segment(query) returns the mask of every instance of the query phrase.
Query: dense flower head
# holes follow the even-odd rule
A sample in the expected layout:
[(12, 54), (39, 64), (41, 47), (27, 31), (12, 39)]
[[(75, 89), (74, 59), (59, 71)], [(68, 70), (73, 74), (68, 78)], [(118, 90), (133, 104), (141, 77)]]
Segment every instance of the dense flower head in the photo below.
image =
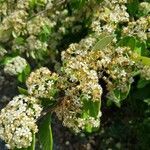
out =
[(97, 36), (92, 36), (92, 35), (84, 39), (83, 39), (78, 43), (71, 44), (67, 50), (62, 52), (63, 70), (64, 74), (69, 78), (70, 83), (68, 87), (65, 91), (65, 96), (63, 100), (61, 105), (55, 110), (56, 114), (60, 120), (62, 120), (64, 125), (72, 129), (76, 132), (80, 132), (80, 130), (84, 130), (85, 126), (91, 121), (91, 126), (100, 126), (98, 121), (101, 115), (100, 111), (95, 118), (90, 116), (87, 120), (81, 117), (83, 110), (84, 106), (84, 102), (81, 95), (83, 95), (87, 102), (94, 101), (92, 102), (100, 101), (103, 91), (103, 85), (105, 82), (106, 86), (107, 93), (105, 93), (107, 98), (112, 100), (116, 99), (114, 91), (121, 91), (121, 93), (128, 93), (129, 87), (133, 81), (134, 73), (138, 71), (141, 67), (141, 65), (136, 64), (134, 60), (133, 61), (134, 53), (129, 47), (116, 47), (113, 43), (109, 45), (102, 50), (100, 49), (94, 50), (93, 48), (95, 44), (96, 44), (98, 40)]
[(37, 16), (27, 22), (27, 30), (30, 35), (37, 35), (42, 31), (43, 27), (47, 25), (48, 26), (52, 28), (55, 24), (55, 21), (53, 24), (47, 17), (41, 16)]
[(129, 22), (127, 27), (123, 27), (122, 36), (135, 36), (144, 41), (145, 39), (146, 41), (149, 37), (149, 33), (150, 31), (148, 31), (150, 27), (150, 16), (145, 16), (147, 17), (140, 17), (138, 20)]
[[(81, 88), (83, 91), (85, 86), (88, 90), (86, 91), (89, 91), (88, 86), (86, 81), (89, 81), (89, 84), (92, 89), (93, 85), (97, 83), (99, 86), (99, 79), (100, 79), (104, 80), (107, 84), (108, 91), (112, 90), (116, 88), (120, 88), (122, 91), (126, 91), (126, 86), (133, 76), (133, 72), (136, 71), (136, 67), (135, 63), (132, 59), (133, 52), (127, 47), (117, 47), (117, 48), (112, 45), (111, 45), (107, 47), (103, 50), (93, 50), (89, 48), (92, 47), (92, 43), (91, 45), (89, 42), (89, 45), (85, 47), (84, 46), (87, 41), (97, 41), (91, 38), (85, 38), (87, 39), (81, 41), (79, 44), (75, 43), (76, 44), (71, 44), (67, 51), (63, 52), (62, 54), (62, 58), (65, 63), (64, 64), (64, 69), (65, 73), (69, 76), (70, 80), (75, 82), (80, 81), (81, 84), (86, 83), (86, 85)], [(94, 47), (94, 42), (93, 43)]]
[(56, 89), (54, 88), (56, 88), (56, 84), (58, 79), (58, 75), (56, 73), (52, 73), (49, 69), (45, 67), (42, 67), (38, 69), (31, 73), (26, 82), (27, 87), (28, 89), (28, 93), (33, 96), (39, 98), (45, 98), (52, 99), (54, 95), (53, 95)]
[[(12, 14), (5, 18), (4, 19), (2, 22), (1, 27), (4, 31), (7, 31), (12, 30), (13, 35), (15, 36), (19, 36), (21, 33), (22, 35), (25, 34), (26, 21), (27, 17), (28, 14), (23, 10), (16, 10), (18, 11), (14, 11)], [(10, 38), (8, 35), (8, 39)]]
[(143, 66), (143, 68), (141, 70), (141, 77), (147, 80), (150, 80), (150, 66)]
[(127, 11), (127, 7), (124, 5), (128, 2), (126, 0), (124, 1), (106, 0), (101, 3), (101, 4), (97, 6), (93, 14), (92, 22), (91, 27), (93, 31), (99, 33), (99, 34), (104, 31), (104, 32), (113, 33), (115, 32), (118, 23), (122, 23), (129, 22), (129, 15)]
[(143, 15), (148, 15), (148, 14), (150, 11), (150, 3), (148, 2), (141, 2), (139, 5), (139, 10), (142, 16)]
[(15, 97), (7, 104), (7, 106), (1, 110), (0, 115), (1, 120), (0, 121), (0, 138), (4, 140), (5, 140), (9, 149), (20, 148), (26, 148), (31, 145), (32, 139), (32, 134), (36, 133), (38, 131), (36, 123), (37, 118), (39, 117), (42, 110), (42, 108), (38, 100), (33, 97), (29, 97), (24, 95), (19, 95)]
[(12, 75), (18, 75), (19, 73), (23, 73), (22, 72), (27, 66), (27, 61), (23, 58), (19, 56), (15, 57), (9, 60), (6, 64), (4, 68), (4, 72), (7, 74)]
[[(97, 128), (100, 126), (100, 122), (101, 112), (99, 108), (96, 116), (90, 116), (89, 112), (85, 112), (87, 113), (87, 117), (85, 119), (84, 115), (84, 111), (83, 113), (85, 103), (89, 103), (92, 102), (92, 99), (87, 92), (87, 94), (81, 94), (81, 91), (77, 88), (75, 86), (71, 88), (68, 87), (65, 91), (65, 95), (62, 99), (60, 103), (54, 110), (55, 113), (59, 120), (61, 120), (63, 125), (66, 127), (67, 127), (76, 133), (78, 133), (86, 130), (86, 127), (89, 126), (93, 128)], [(90, 107), (92, 106), (91, 104)], [(84, 100), (83, 98), (84, 96)]]

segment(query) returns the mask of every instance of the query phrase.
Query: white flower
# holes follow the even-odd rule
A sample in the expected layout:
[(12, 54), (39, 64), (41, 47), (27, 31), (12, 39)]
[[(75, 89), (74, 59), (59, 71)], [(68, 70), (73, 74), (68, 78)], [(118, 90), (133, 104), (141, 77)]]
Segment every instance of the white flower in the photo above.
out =
[(8, 61), (4, 68), (4, 72), (7, 74), (12, 75), (18, 75), (19, 73), (23, 73), (21, 72), (26, 68), (27, 64), (27, 61), (23, 58), (19, 56), (15, 57)]
[(9, 102), (5, 108), (1, 110), (0, 115), (1, 120), (0, 121), (0, 138), (4, 140), (7, 144), (7, 147), (11, 149), (18, 148), (26, 148), (30, 146), (32, 141), (32, 134), (34, 134), (38, 131), (36, 123), (37, 118), (39, 117), (42, 110), (41, 106), (38, 100), (32, 97), (30, 97), (23, 95), (19, 95), (15, 97), (14, 96), (13, 100)]
[(36, 97), (37, 98), (47, 98), (52, 99), (54, 95), (52, 94), (54, 93), (50, 93), (51, 90), (56, 89), (55, 83), (56, 83), (58, 79), (58, 75), (56, 73), (52, 73), (49, 69), (45, 67), (40, 67), (42, 68), (38, 69), (31, 73), (26, 82), (27, 87), (28, 89), (28, 93), (31, 95)]

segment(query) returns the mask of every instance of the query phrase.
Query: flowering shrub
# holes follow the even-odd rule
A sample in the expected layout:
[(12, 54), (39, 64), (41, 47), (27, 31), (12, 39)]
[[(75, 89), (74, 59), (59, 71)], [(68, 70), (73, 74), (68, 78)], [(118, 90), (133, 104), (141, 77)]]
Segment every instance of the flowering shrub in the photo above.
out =
[[(61, 122), (65, 126), (75, 133), (86, 132), (90, 133), (97, 130), (100, 126), (100, 118), (102, 114), (101, 107), (101, 103), (106, 99), (108, 107), (114, 103), (117, 107), (121, 107), (122, 101), (126, 99), (129, 94), (134, 82), (139, 89), (150, 83), (150, 53), (149, 49), (150, 45), (150, 15), (150, 3), (145, 1), (141, 2), (132, 0), (131, 1), (123, 0), (56, 0), (21, 0), (13, 1), (5, 0), (0, 0), (0, 62), (1, 66), (0, 77), (0, 90), (4, 85), (5, 78), (3, 74), (17, 78), (18, 92), (19, 95), (13, 98), (0, 112), (0, 138), (4, 140), (9, 149), (19, 149), (23, 148), (30, 149), (35, 149), (35, 140), (38, 136), (43, 150), (52, 149), (52, 138), (50, 124), (50, 116), (54, 113)], [(134, 80), (138, 75), (139, 81)]]

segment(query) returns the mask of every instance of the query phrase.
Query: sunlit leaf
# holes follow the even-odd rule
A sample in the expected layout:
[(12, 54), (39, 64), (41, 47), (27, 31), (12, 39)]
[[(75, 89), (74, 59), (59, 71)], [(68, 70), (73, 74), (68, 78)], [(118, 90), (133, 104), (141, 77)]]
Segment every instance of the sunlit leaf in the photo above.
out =
[(93, 50), (102, 50), (108, 46), (112, 41), (114, 38), (114, 36), (112, 35), (104, 35), (103, 37), (103, 34), (101, 38), (100, 36), (100, 39), (95, 45), (93, 48)]

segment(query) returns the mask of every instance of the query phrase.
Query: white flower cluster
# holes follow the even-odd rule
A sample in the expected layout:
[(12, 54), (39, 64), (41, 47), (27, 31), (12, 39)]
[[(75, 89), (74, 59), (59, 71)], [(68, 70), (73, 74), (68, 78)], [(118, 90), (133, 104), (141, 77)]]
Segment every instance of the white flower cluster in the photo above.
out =
[(139, 10), (142, 16), (143, 15), (147, 15), (150, 11), (150, 3), (148, 2), (141, 2), (139, 6)]
[(23, 58), (19, 56), (18, 56), (16, 57), (15, 57), (8, 61), (4, 68), (4, 71), (5, 73), (13, 76), (13, 75), (17, 75), (23, 71), (26, 67), (27, 65), (27, 61)]
[[(22, 10), (17, 10), (15, 11), (5, 18), (4, 18), (0, 27), (0, 29), (5, 30), (3, 31), (7, 31), (6, 32), (11, 30), (14, 37), (16, 37), (22, 34), (23, 36), (25, 33), (26, 21), (28, 14), (27, 15), (26, 11)], [(11, 35), (12, 34), (8, 34), (8, 38), (5, 40), (9, 40), (9, 39)], [(0, 39), (2, 39), (2, 37), (0, 37)], [(2, 34), (1, 36), (3, 36)], [(3, 41), (5, 39), (2, 40)]]
[[(69, 76), (70, 80), (74, 82), (80, 81), (81, 85), (78, 85), (77, 88), (81, 86), (81, 91), (85, 91), (89, 94), (92, 90), (95, 96), (96, 92), (101, 91), (103, 90), (100, 90), (100, 86), (98, 81), (102, 78), (107, 84), (108, 91), (109, 91), (115, 88), (118, 88), (125, 92), (126, 90), (126, 86), (131, 79), (130, 79), (133, 75), (133, 73), (136, 69), (135, 63), (131, 58), (133, 54), (129, 48), (125, 47), (120, 47), (116, 48), (113, 46), (106, 47), (104, 51), (98, 50), (91, 50), (92, 44), (92, 40), (93, 42), (93, 47), (96, 40), (95, 38), (95, 40), (90, 37), (83, 40), (78, 44), (71, 44), (69, 48), (64, 52), (62, 52), (62, 60), (65, 61), (64, 69), (65, 73)], [(100, 93), (95, 97), (100, 97)], [(89, 83), (85, 82), (89, 80)], [(97, 73), (98, 70), (98, 75)]]
[(138, 20), (129, 22), (127, 27), (124, 27), (122, 33), (123, 36), (127, 35), (130, 36), (136, 36), (140, 39), (143, 40), (143, 41), (148, 39), (150, 34), (150, 16), (145, 16), (147, 17), (140, 17)]
[(50, 19), (44, 16), (37, 16), (27, 22), (27, 30), (30, 35), (37, 35), (42, 31), (43, 27), (47, 25), (48, 27), (49, 25), (49, 29), (50, 28), (54, 27), (55, 23), (54, 21), (54, 23), (49, 20)]
[(25, 47), (21, 47), (26, 50), (26, 53), (28, 57), (31, 56), (34, 58), (36, 58), (36, 56), (40, 53), (41, 49), (43, 51), (47, 51), (48, 44), (45, 42), (43, 42), (37, 39), (36, 36), (34, 36), (30, 35), (32, 36), (28, 37), (26, 41), (28, 42), (23, 46)]
[[(75, 87), (69, 88), (65, 90), (65, 95), (59, 105), (54, 110), (58, 119), (62, 121), (63, 125), (69, 128), (75, 132), (76, 133), (78, 133), (82, 131), (85, 131), (86, 127), (89, 126), (93, 128), (97, 128), (100, 126), (100, 122), (101, 112), (99, 108), (97, 116), (92, 116), (89, 114), (87, 114), (87, 118), (83, 117), (84, 106), (84, 102), (82, 100), (80, 90), (79, 90)], [(84, 94), (84, 95), (86, 98), (86, 100), (84, 100), (88, 103), (90, 100), (91, 102), (91, 97), (87, 96), (89, 95)]]
[(127, 2), (126, 0), (122, 1), (110, 0), (105, 0), (99, 5), (95, 8), (95, 12), (93, 14), (92, 22), (91, 27), (94, 32), (101, 33), (102, 31), (112, 33), (114, 33), (117, 27), (117, 24), (120, 23), (129, 22), (129, 15), (127, 11), (127, 9), (125, 5)]
[[(66, 51), (62, 52), (62, 59), (64, 63), (63, 68), (65, 76), (69, 79), (69, 82), (67, 82), (67, 86), (64, 90), (65, 94), (61, 103), (55, 110), (55, 112), (57, 116), (63, 123), (63, 125), (73, 130), (78, 133), (82, 130), (85, 130), (86, 126), (97, 127), (99, 127), (100, 123), (100, 120), (99, 122), (101, 112), (99, 111), (95, 117), (89, 115), (88, 113), (88, 118), (85, 118), (81, 115), (83, 115), (84, 103), (84, 100), (89, 103), (89, 102), (96, 103), (100, 103), (102, 93), (102, 89), (100, 84), (99, 83), (97, 72), (91, 67), (89, 63), (91, 60), (91, 58), (87, 56), (93, 44), (94, 42), (95, 44), (96, 39), (89, 37), (90, 38), (83, 39), (79, 44), (75, 43), (76, 44), (71, 44), (69, 48)], [(82, 95), (84, 95), (85, 96), (83, 101)]]
[(32, 134), (36, 133), (38, 131), (36, 123), (38, 117), (39, 117), (42, 110), (41, 105), (40, 105), (38, 100), (32, 97), (28, 97), (24, 95), (19, 95), (15, 97), (14, 97), (12, 101), (10, 101), (6, 107), (1, 110), (0, 115), (1, 120), (0, 121), (0, 138), (4, 140), (7, 144), (7, 146), (9, 149), (20, 148), (26, 148), (30, 146), (32, 141)]
[(85, 97), (87, 102), (91, 101), (93, 102), (97, 102), (101, 100), (103, 82), (105, 82), (107, 90), (106, 97), (114, 99), (116, 95), (112, 95), (114, 90), (118, 90), (123, 93), (127, 93), (130, 85), (133, 81), (134, 73), (138, 70), (139, 66), (135, 64), (132, 58), (134, 54), (128, 47), (116, 47), (112, 44), (108, 46), (102, 50), (97, 49), (96, 51), (91, 48), (96, 44), (98, 40), (97, 36), (91, 36), (81, 40), (79, 43), (71, 44), (67, 50), (62, 52), (63, 70), (65, 74), (68, 78), (70, 82), (65, 90), (65, 95), (60, 106), (55, 110), (56, 114), (60, 120), (62, 120), (64, 126), (66, 126), (72, 129), (76, 132), (79, 132), (84, 129), (87, 124), (91, 124), (92, 127), (99, 127), (99, 120), (101, 112), (99, 111), (96, 118), (91, 116), (87, 118), (82, 118), (82, 114), (84, 107), (84, 102), (81, 97), (82, 94)]
[[(82, 41), (78, 44), (71, 44), (69, 48), (64, 52), (62, 52), (62, 60), (66, 62), (65, 63), (63, 67), (64, 69), (64, 71), (68, 76), (72, 82), (80, 82), (80, 84), (76, 86), (77, 89), (82, 91), (82, 94), (86, 94), (90, 96), (93, 101), (99, 100), (101, 96), (102, 92), (102, 89), (98, 82), (98, 79), (97, 72), (90, 67), (89, 62), (91, 60), (85, 60), (91, 58), (89, 57), (86, 58), (89, 52), (88, 51), (91, 47), (95, 40), (92, 38), (90, 37)], [(74, 57), (71, 55), (75, 55)]]
[(85, 126), (88, 125), (92, 126), (94, 128), (98, 128), (100, 125), (100, 121), (101, 113), (99, 110), (99, 113), (96, 118), (92, 117), (84, 118), (79, 118), (77, 119), (78, 127), (82, 129), (80, 130), (84, 130)]
[(52, 73), (48, 68), (44, 67), (41, 68), (34, 71), (36, 72), (32, 72), (28, 78), (26, 82), (27, 88), (28, 88), (28, 92), (31, 96), (32, 95), (37, 98), (45, 98), (52, 99), (54, 95), (56, 83), (58, 79), (58, 75), (56, 73)]
[(82, 102), (80, 100), (79, 94), (77, 90), (73, 87), (74, 88), (68, 89), (65, 91), (65, 96), (61, 102), (55, 109), (56, 116), (57, 116), (59, 120), (61, 120), (63, 125), (69, 128), (78, 133), (79, 132), (82, 130), (80, 129), (82, 128), (78, 127), (78, 124), (77, 119), (80, 117), (77, 117), (77, 113), (79, 116), (82, 111)]
[(150, 66), (144, 66), (141, 70), (141, 77), (147, 80), (150, 80)]

